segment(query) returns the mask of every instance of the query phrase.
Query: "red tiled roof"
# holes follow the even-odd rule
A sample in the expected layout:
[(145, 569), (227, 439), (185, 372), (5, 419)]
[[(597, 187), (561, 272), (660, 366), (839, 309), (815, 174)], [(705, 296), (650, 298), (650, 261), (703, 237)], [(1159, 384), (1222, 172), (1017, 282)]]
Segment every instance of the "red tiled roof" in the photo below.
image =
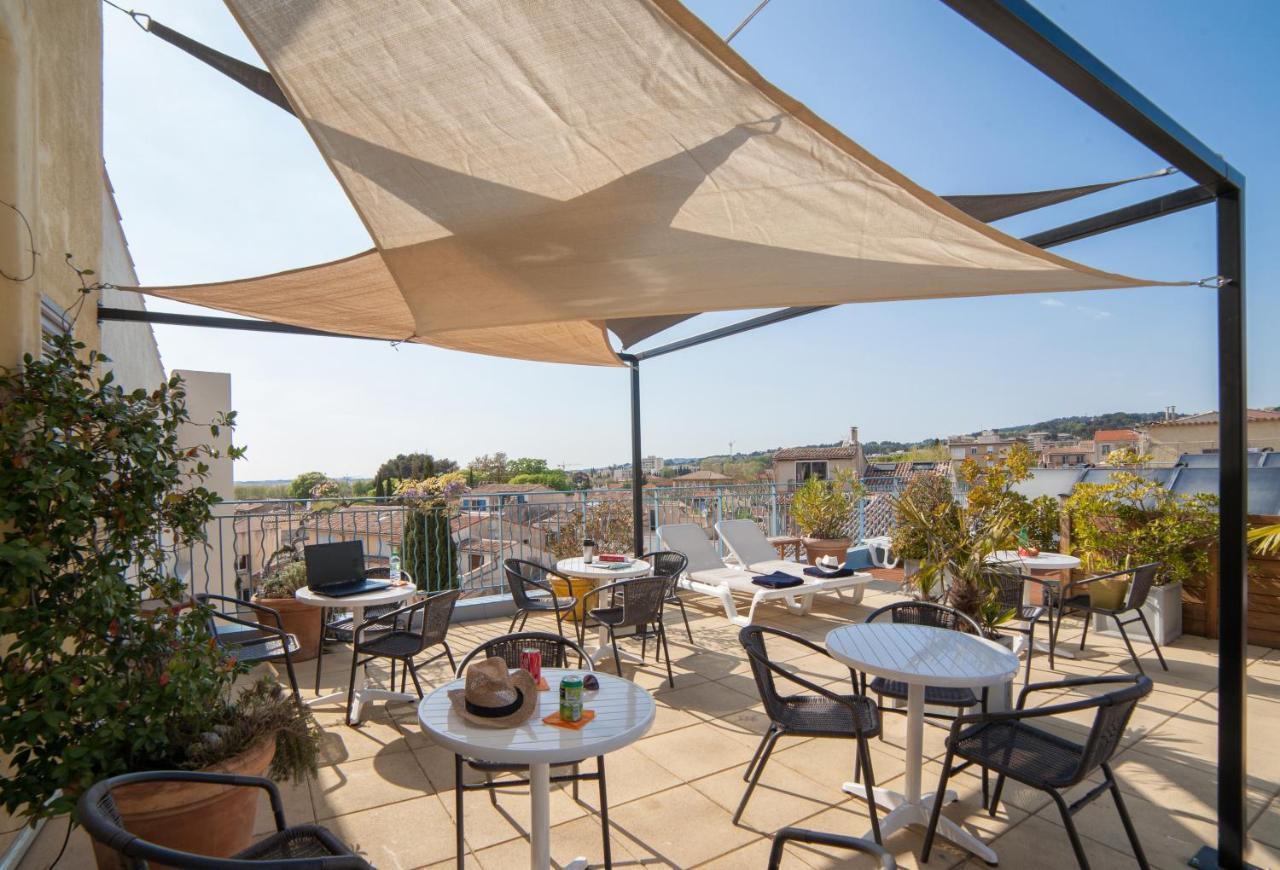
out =
[(836, 447), (809, 447), (787, 448), (779, 451), (773, 455), (774, 461), (817, 460), (856, 459), (859, 449), (855, 446), (838, 446)]
[(1100, 430), (1095, 432), (1093, 440), (1095, 444), (1102, 442), (1122, 442), (1137, 441), (1139, 437), (1138, 433), (1131, 429), (1114, 429), (1112, 430)]

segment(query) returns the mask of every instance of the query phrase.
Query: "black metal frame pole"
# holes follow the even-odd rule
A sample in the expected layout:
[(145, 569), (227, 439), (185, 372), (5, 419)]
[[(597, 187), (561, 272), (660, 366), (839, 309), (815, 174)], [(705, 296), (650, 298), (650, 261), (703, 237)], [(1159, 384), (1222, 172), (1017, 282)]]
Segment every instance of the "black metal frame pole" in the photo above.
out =
[(1243, 189), (1228, 189), (1221, 191), (1217, 203), (1217, 253), (1220, 284), (1218, 300), (1220, 500), (1219, 581), (1219, 719), (1218, 746), (1218, 867), (1242, 868), (1247, 840), (1246, 792), (1247, 700), (1247, 389)]
[(639, 359), (631, 354), (619, 354), (620, 358), (627, 363), (630, 370), (630, 396), (632, 459), (632, 483), (633, 539), (634, 555), (638, 557), (645, 552), (645, 520), (643, 502), (643, 487), (646, 480), (642, 465), (642, 451)]

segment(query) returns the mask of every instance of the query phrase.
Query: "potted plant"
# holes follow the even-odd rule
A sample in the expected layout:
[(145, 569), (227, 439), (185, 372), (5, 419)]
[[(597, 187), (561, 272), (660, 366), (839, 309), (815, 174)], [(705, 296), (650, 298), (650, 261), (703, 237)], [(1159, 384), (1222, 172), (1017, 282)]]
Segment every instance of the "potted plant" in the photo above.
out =
[(421, 479), (398, 481), (395, 492), (406, 508), (403, 523), (403, 547), (401, 551), (405, 566), (421, 591), (430, 592), (456, 588), (459, 582), (457, 546), (453, 538), (451, 522), (454, 515), (454, 501), (467, 491), (466, 476), (459, 471)]
[[(915, 580), (921, 561), (928, 556), (928, 543), (931, 526), (948, 515), (955, 501), (950, 480), (942, 475), (928, 474), (914, 477), (908, 483), (901, 494), (893, 499), (894, 523), (892, 534), (892, 549), (903, 561), (905, 583), (918, 586)], [(920, 590), (922, 598), (933, 598), (926, 590)]]
[[(217, 497), (201, 485), (213, 449), (184, 447), (179, 433), (190, 423), (182, 380), (176, 376), (153, 391), (124, 391), (98, 370), (103, 357), (68, 336), (52, 338), (46, 358), (25, 357), (21, 370), (0, 370), (0, 573), (5, 578), (0, 613), (2, 696), (0, 707), (0, 753), (9, 760), (9, 773), (0, 780), (0, 800), (8, 812), (34, 819), (69, 813), (81, 791), (105, 777), (145, 769), (211, 769), (281, 776), (299, 776), (314, 770), (320, 732), (308, 712), (270, 681), (235, 690), (244, 667), (227, 657), (210, 633), (210, 609), (192, 600), (188, 586), (171, 572), (175, 554), (200, 546)], [(169, 785), (135, 787), (120, 795), (126, 826), (155, 824), (159, 843), (210, 854), (231, 854), (250, 843), (256, 795), (239, 805), (221, 789), (201, 790)], [(234, 421), (229, 414), (205, 423), (214, 434)]]
[[(252, 597), (253, 602), (270, 608), (279, 614), (281, 627), (298, 639), (299, 648), (293, 655), (294, 661), (305, 661), (315, 658), (319, 652), (322, 627), (320, 609), (295, 598), (296, 591), (307, 585), (306, 567), (304, 561), (288, 561), (267, 578)], [(259, 613), (257, 618), (260, 623), (275, 625), (268, 615)]]
[[(1210, 494), (1181, 495), (1123, 465), (1106, 483), (1079, 483), (1065, 505), (1070, 516), (1074, 549), (1084, 565), (1094, 571), (1106, 572), (1149, 563), (1159, 564), (1155, 584), (1143, 608), (1158, 643), (1168, 644), (1182, 634), (1182, 583), (1211, 569), (1210, 545), (1218, 533), (1218, 498)], [(1090, 594), (1123, 600), (1128, 581), (1123, 578), (1109, 589), (1102, 588)], [(1094, 629), (1112, 635), (1118, 634), (1113, 619), (1095, 616)], [(1128, 466), (1140, 465), (1145, 458), (1136, 456), (1129, 459)]]
[(843, 566), (851, 541), (847, 531), (855, 506), (862, 496), (862, 489), (853, 482), (849, 475), (839, 475), (833, 480), (822, 480), (812, 476), (797, 490), (791, 506), (792, 516), (801, 534), (809, 562), (815, 566), (822, 557), (835, 557)]

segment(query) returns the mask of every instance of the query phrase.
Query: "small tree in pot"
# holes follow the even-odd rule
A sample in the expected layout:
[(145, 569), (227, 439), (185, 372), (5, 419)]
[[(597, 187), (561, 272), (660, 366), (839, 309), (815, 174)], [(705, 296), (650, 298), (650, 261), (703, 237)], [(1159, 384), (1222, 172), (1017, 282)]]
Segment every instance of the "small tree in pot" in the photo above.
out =
[[(319, 732), (309, 714), (270, 681), (234, 693), (234, 682), (243, 669), (225, 656), (210, 634), (210, 611), (192, 600), (186, 584), (168, 571), (175, 551), (200, 543), (217, 497), (201, 485), (212, 449), (181, 447), (179, 432), (189, 422), (182, 380), (175, 376), (155, 390), (125, 392), (97, 370), (104, 358), (69, 337), (56, 337), (46, 360), (25, 356), (21, 371), (0, 371), (0, 576), (3, 580), (0, 637), (6, 638), (0, 670), (0, 753), (9, 759), (11, 772), (0, 780), (0, 800), (9, 812), (34, 818), (68, 813), (79, 793), (102, 778), (135, 770), (212, 768), (253, 774), (300, 775), (315, 768)], [(207, 851), (210, 836), (222, 833), (214, 854), (229, 854), (249, 844), (253, 810), (211, 811), (209, 796), (169, 789), (159, 799), (161, 842), (181, 849), (193, 844), (182, 835), (196, 833)], [(140, 804), (156, 811), (154, 788), (139, 786), (118, 797), (128, 826), (130, 807)], [(234, 422), (229, 415), (210, 424), (212, 434)]]
[(792, 517), (801, 534), (810, 564), (817, 564), (821, 557), (833, 556), (843, 564), (851, 542), (849, 528), (855, 508), (864, 493), (864, 489), (847, 474), (838, 474), (834, 480), (822, 480), (812, 476), (796, 491), (791, 507)]
[(430, 592), (456, 588), (459, 581), (458, 552), (452, 534), (451, 521), (454, 515), (454, 500), (467, 491), (465, 474), (456, 471), (420, 480), (401, 480), (396, 487), (396, 494), (406, 506), (403, 522), (403, 563), (421, 591)]
[[(279, 615), (281, 628), (297, 638), (299, 647), (293, 657), (293, 661), (305, 661), (315, 658), (319, 651), (322, 626), (320, 609), (296, 599), (296, 592), (307, 585), (306, 563), (297, 559), (285, 563), (265, 579), (253, 597), (253, 602), (271, 608)], [(267, 614), (257, 614), (258, 621), (275, 627), (273, 622)]]

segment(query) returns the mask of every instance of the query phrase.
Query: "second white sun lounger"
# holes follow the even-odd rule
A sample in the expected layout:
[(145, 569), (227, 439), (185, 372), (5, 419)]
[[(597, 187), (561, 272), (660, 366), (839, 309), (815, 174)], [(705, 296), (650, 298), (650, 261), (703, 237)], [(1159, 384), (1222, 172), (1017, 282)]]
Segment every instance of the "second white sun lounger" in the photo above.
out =
[(750, 520), (723, 520), (715, 524), (718, 534), (738, 562), (749, 571), (765, 574), (779, 572), (798, 577), (809, 582), (822, 591), (833, 591), (840, 595), (845, 590), (851, 590), (851, 600), (854, 604), (861, 602), (865, 584), (873, 579), (870, 574), (858, 573), (840, 578), (813, 578), (803, 573), (806, 565), (777, 558), (777, 552), (756, 523)]
[[(671, 524), (657, 527), (657, 534), (664, 547), (684, 554), (688, 560), (686, 574), (679, 584), (684, 589), (714, 597), (720, 601), (728, 618), (736, 624), (745, 626), (751, 623), (759, 604), (770, 601), (782, 601), (790, 612), (800, 615), (810, 612), (816, 594), (835, 590), (829, 585), (832, 581), (800, 575), (804, 585), (782, 589), (767, 589), (751, 582), (759, 573), (725, 566), (701, 527), (693, 524)], [(751, 596), (750, 610), (745, 617), (738, 615), (734, 593)], [(859, 582), (859, 576), (841, 580)], [(865, 583), (871, 577), (864, 575)]]

